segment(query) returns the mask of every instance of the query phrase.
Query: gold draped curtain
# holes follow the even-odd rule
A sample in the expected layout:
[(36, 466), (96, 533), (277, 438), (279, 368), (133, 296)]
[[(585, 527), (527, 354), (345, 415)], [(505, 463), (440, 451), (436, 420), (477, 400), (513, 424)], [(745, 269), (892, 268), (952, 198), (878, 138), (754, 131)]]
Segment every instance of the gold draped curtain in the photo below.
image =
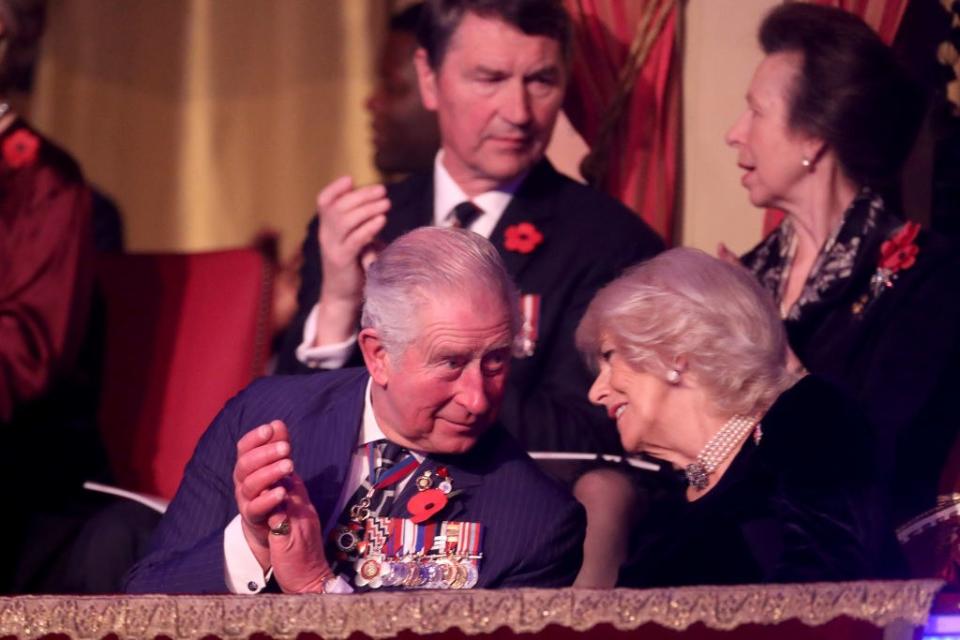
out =
[(678, 62), (676, 34), (680, 5), (676, 0), (564, 0), (574, 20), (576, 52), (573, 66), (571, 87), (565, 105), (572, 124), (592, 148), (582, 167), (589, 182), (617, 198), (635, 211), (671, 245), (674, 238), (680, 111), (681, 74)]
[(297, 249), (319, 188), (334, 177), (349, 172), (361, 183), (374, 180), (363, 100), (371, 87), (374, 57), (386, 20), (387, 2), (378, 0), (52, 0), (29, 116), (39, 128), (77, 157), (90, 180), (115, 199), (124, 215), (129, 250), (202, 250), (247, 244), (258, 230), (271, 227), (281, 233), (285, 254)]

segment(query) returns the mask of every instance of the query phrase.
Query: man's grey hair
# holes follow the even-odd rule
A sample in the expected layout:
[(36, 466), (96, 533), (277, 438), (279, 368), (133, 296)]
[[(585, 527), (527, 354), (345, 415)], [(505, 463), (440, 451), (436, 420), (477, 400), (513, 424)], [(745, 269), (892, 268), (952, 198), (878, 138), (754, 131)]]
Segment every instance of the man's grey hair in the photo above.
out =
[(419, 310), (428, 303), (480, 293), (489, 293), (500, 299), (510, 317), (512, 334), (516, 336), (520, 327), (519, 306), (517, 290), (498, 253), (491, 243), (480, 235), (463, 229), (423, 227), (407, 233), (388, 245), (369, 268), (366, 277), (361, 327), (376, 329), (389, 354), (399, 354), (417, 338)]
[(705, 389), (715, 408), (723, 412), (750, 415), (765, 412), (780, 393), (795, 382), (796, 376), (787, 370), (787, 339), (784, 327), (770, 295), (745, 268), (727, 263), (694, 249), (678, 248), (663, 253), (633, 268), (600, 290), (591, 302), (576, 332), (577, 346), (594, 366), (605, 340), (636, 370), (664, 377), (679, 359), (687, 359), (687, 375), (693, 375)]

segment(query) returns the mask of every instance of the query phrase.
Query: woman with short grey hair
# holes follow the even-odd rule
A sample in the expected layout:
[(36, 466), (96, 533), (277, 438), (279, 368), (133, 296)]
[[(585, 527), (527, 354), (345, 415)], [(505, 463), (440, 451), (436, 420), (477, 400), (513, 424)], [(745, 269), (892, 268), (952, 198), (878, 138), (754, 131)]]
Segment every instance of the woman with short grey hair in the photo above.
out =
[(692, 249), (674, 249), (635, 267), (600, 291), (591, 303), (577, 331), (577, 344), (599, 373), (590, 391), (590, 401), (603, 406), (617, 425), (625, 451), (644, 452), (684, 472), (685, 488), (646, 518), (642, 539), (635, 540), (618, 582), (623, 586), (643, 586), (857, 579), (898, 574), (901, 565), (887, 517), (870, 442), (870, 428), (846, 399), (828, 384), (810, 375), (801, 379), (787, 368), (787, 342), (783, 326), (770, 298), (748, 271)]

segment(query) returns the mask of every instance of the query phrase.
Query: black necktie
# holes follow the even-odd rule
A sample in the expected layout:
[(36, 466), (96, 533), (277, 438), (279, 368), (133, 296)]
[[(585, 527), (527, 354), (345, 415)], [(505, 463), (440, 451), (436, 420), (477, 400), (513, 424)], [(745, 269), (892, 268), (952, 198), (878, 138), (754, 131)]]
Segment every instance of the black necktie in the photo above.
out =
[(470, 201), (464, 201), (456, 206), (453, 210), (455, 219), (453, 225), (454, 227), (459, 228), (469, 229), (470, 225), (484, 212)]

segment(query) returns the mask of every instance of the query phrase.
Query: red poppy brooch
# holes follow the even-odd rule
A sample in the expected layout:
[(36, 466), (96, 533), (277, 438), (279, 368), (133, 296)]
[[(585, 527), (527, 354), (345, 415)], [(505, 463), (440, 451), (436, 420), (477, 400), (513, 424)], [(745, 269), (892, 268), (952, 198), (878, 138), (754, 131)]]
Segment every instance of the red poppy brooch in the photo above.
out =
[(862, 295), (852, 306), (852, 312), (856, 315), (862, 314), (867, 305), (881, 294), (884, 290), (893, 286), (900, 272), (910, 268), (915, 264), (919, 249), (916, 241), (921, 225), (911, 221), (906, 223), (892, 236), (881, 245), (877, 271), (872, 276), (870, 282), (870, 291)]
[(504, 246), (507, 250), (523, 254), (528, 254), (534, 251), (543, 241), (543, 235), (532, 223), (526, 222), (522, 222), (517, 224), (512, 225), (505, 230)]
[(36, 160), (39, 147), (39, 138), (26, 129), (18, 129), (4, 140), (2, 148), (3, 161), (11, 168), (18, 169), (32, 165)]

